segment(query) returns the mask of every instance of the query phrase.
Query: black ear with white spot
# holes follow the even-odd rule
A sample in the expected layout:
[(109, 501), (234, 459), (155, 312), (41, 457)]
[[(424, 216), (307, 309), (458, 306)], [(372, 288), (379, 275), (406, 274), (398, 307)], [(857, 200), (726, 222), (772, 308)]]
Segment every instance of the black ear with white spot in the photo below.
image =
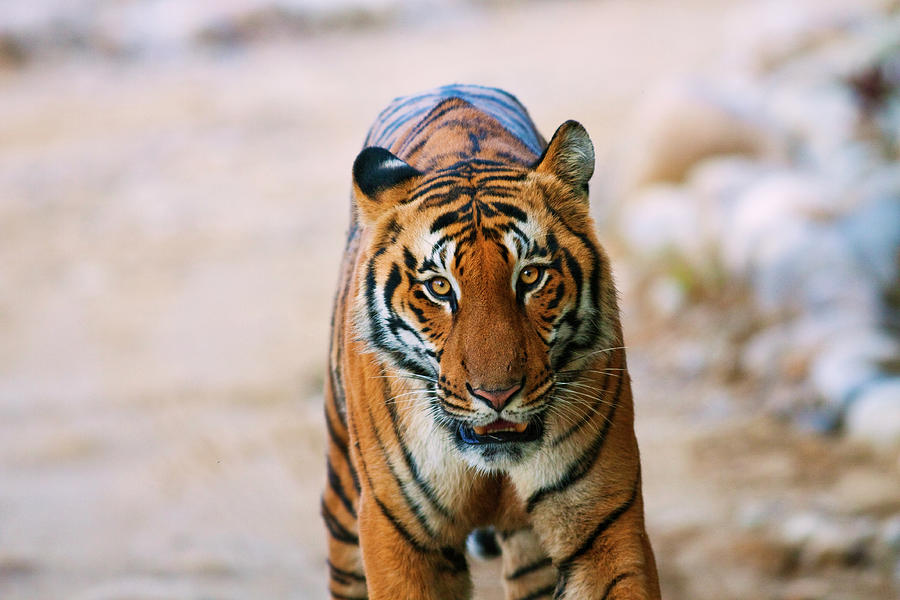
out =
[(356, 203), (360, 219), (364, 223), (372, 223), (387, 209), (401, 202), (415, 181), (415, 179), (423, 174), (387, 150), (379, 147), (368, 147), (361, 151), (353, 163), (353, 179)]
[(594, 172), (595, 158), (593, 145), (584, 127), (572, 119), (562, 124), (556, 131), (547, 147), (535, 167), (535, 171), (551, 174), (570, 186), (580, 194), (587, 195), (588, 187), (588, 182)]

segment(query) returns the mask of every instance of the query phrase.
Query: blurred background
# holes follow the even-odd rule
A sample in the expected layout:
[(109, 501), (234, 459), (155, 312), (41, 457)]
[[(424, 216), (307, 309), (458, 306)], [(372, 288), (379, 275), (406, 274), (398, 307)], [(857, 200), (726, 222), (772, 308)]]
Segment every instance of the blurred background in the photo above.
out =
[[(900, 241), (900, 2), (884, 0), (630, 0), (516, 2), (497, 0), (209, 0), (0, 0), (0, 599), (216, 599), (325, 597), (324, 531), (317, 512), (324, 474), (321, 406), (330, 304), (347, 223), (350, 167), (371, 121), (392, 98), (454, 81), (499, 86), (519, 96), (546, 137), (569, 117), (585, 124), (597, 147), (598, 167), (592, 185), (593, 211), (620, 288), (643, 460), (648, 523), (666, 599), (893, 599), (900, 596), (900, 383), (898, 253)], [(494, 563), (474, 564), (478, 598), (501, 598)]]

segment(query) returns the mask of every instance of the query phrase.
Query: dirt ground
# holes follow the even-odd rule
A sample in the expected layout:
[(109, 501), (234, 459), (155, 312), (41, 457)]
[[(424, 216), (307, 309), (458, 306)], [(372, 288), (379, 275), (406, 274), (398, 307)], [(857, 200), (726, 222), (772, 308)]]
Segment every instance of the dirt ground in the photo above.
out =
[[(447, 19), (334, 31), (288, 41), (133, 60), (78, 55), (0, 73), (0, 599), (318, 598), (325, 597), (324, 538), (317, 502), (324, 477), (321, 393), (330, 303), (348, 215), (349, 168), (372, 119), (392, 97), (453, 81), (496, 85), (517, 94), (547, 136), (568, 117), (584, 122), (599, 152), (594, 209), (603, 224), (606, 181), (615, 177), (616, 151), (628, 138), (628, 111), (655, 81), (685, 73), (704, 73), (726, 49), (752, 1), (632, 1), (496, 4)], [(881, 519), (900, 512), (900, 465), (896, 456), (797, 431), (758, 413), (764, 388), (702, 368), (718, 330), (734, 316), (728, 306), (696, 306), (674, 322), (658, 322), (641, 313), (629, 257), (618, 254), (614, 265), (621, 283), (643, 461), (647, 518), (667, 598), (897, 598), (897, 565), (872, 557), (810, 561), (779, 537), (765, 517), (824, 507), (832, 514)], [(479, 598), (501, 598), (491, 563), (474, 565)]]

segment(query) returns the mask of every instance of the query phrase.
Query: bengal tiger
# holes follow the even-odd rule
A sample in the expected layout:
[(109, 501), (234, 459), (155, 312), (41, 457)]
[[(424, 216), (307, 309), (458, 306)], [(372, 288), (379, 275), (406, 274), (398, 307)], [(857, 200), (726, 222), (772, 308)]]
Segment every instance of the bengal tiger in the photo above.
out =
[(596, 239), (588, 205), (588, 182), (594, 170), (594, 148), (584, 128), (574, 120), (563, 123), (547, 144), (518, 100), (502, 90), (473, 86), (453, 85), (395, 100), (377, 117), (352, 168), (352, 215), (334, 310), (325, 404), (327, 431), (327, 483), (320, 508), (328, 534), (330, 597), (337, 600), (464, 599), (473, 593), (464, 547), (471, 531), (491, 527), (500, 546), (507, 599), (660, 598), (655, 560), (644, 526), (639, 455), (633, 428), (633, 406), (614, 286), (607, 257)]

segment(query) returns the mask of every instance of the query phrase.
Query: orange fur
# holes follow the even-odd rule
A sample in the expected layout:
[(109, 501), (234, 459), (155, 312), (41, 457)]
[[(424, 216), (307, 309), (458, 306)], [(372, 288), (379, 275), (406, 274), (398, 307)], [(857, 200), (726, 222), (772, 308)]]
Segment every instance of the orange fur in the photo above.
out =
[[(354, 213), (335, 307), (326, 408), (329, 476), (322, 505), (328, 532), (332, 598), (416, 598), (459, 599), (471, 597), (471, 585), (463, 551), (468, 534), (475, 528), (493, 526), (500, 537), (508, 598), (659, 598), (654, 558), (644, 529), (639, 456), (633, 429), (633, 405), (609, 263), (595, 237), (587, 205), (587, 181), (593, 169), (593, 151), (586, 133), (576, 122), (564, 123), (547, 146), (517, 101), (497, 90), (455, 87), (394, 103), (375, 124), (367, 145), (386, 148), (361, 152), (354, 169)], [(450, 281), (453, 291), (441, 296), (428, 286), (435, 276)], [(526, 286), (519, 275), (530, 264), (541, 277)], [(398, 105), (413, 114), (406, 122), (395, 118)], [(430, 110), (415, 109), (433, 99)]]

